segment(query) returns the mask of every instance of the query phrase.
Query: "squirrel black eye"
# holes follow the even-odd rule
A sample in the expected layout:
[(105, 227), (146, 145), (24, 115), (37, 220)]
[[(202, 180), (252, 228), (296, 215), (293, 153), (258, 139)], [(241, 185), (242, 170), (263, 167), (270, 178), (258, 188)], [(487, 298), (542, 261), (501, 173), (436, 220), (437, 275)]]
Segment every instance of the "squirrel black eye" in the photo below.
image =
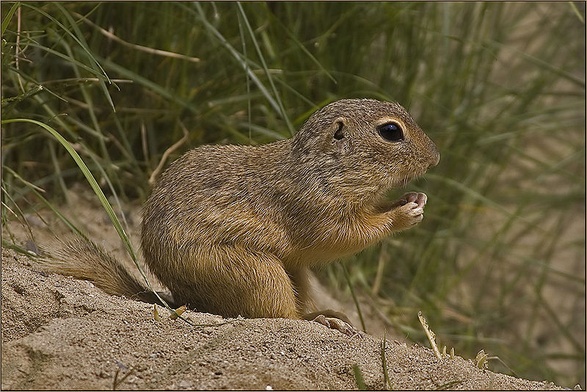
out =
[(394, 122), (389, 122), (391, 123), (386, 123), (377, 127), (377, 130), (379, 134), (384, 140), (392, 142), (400, 141), (404, 139), (403, 131), (400, 125)]

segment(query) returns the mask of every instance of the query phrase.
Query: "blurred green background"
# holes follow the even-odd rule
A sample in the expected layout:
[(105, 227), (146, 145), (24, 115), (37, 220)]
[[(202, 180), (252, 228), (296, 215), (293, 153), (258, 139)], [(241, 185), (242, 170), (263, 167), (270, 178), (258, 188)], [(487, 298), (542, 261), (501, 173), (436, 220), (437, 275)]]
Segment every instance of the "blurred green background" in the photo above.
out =
[[(61, 144), (41, 128), (19, 120), (33, 119), (52, 127), (73, 144), (109, 196), (114, 193), (124, 200), (143, 201), (149, 192), (148, 179), (166, 151), (189, 130), (188, 140), (169, 156), (167, 163), (188, 149), (206, 143), (260, 144), (291, 136), (314, 109), (339, 98), (368, 97), (401, 102), (436, 143), (442, 154), (441, 164), (408, 188), (426, 192), (429, 197), (425, 221), (416, 227), (344, 261), (356, 294), (370, 302), (396, 332), (423, 344), (428, 344), (415, 314), (422, 309), (439, 342), (470, 359), (481, 349), (502, 359), (490, 361), (490, 369), (538, 380), (551, 380), (567, 387), (585, 383), (585, 3), (404, 3), (322, 2), (228, 3), (2, 3), (2, 222), (42, 205), (32, 189), (42, 189), (46, 198), (57, 206), (65, 201), (65, 190), (85, 178)], [(349, 288), (339, 265), (318, 271), (322, 281), (350, 301)]]

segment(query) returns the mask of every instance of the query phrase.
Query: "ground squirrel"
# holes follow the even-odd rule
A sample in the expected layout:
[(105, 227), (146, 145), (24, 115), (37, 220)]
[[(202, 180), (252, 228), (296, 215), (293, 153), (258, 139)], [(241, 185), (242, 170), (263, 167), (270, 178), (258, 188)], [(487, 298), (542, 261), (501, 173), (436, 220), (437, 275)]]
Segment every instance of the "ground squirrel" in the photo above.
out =
[[(312, 114), (293, 138), (258, 146), (234, 145), (205, 145), (189, 151), (172, 163), (162, 175), (144, 206), (141, 237), (141, 245), (144, 259), (150, 270), (171, 292), (175, 304), (184, 304), (193, 309), (229, 317), (256, 317), (310, 318), (340, 330), (341, 324), (319, 312), (308, 315), (309, 296), (308, 277), (309, 268), (355, 253), (377, 242), (391, 233), (412, 227), (422, 220), (427, 197), (422, 193), (408, 193), (393, 203), (384, 198), (386, 191), (405, 184), (439, 162), (440, 155), (436, 147), (400, 104), (369, 99), (343, 99), (329, 104)], [(77, 241), (62, 253), (63, 264), (53, 264), (57, 271), (92, 280), (106, 292), (143, 298), (148, 290), (95, 244)]]

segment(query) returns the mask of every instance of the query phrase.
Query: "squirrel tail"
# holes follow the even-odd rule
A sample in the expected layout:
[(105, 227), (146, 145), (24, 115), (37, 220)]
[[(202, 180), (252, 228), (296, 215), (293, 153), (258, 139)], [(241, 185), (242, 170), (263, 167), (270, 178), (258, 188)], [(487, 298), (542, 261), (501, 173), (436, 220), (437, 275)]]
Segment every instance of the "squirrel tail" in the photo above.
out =
[(53, 254), (48, 254), (41, 258), (40, 266), (45, 270), (75, 277), (79, 279), (90, 280), (98, 287), (107, 293), (140, 300), (145, 302), (162, 304), (155, 293), (144, 285), (125, 268), (123, 264), (110, 255), (101, 247), (88, 239), (77, 238), (66, 243), (62, 243), (62, 247)]

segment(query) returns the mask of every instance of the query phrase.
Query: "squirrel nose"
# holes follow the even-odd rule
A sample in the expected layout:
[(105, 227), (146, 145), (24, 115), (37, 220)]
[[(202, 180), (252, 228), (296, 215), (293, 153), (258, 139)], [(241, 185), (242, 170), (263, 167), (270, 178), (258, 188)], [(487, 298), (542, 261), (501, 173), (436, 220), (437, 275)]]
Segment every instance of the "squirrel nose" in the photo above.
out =
[(428, 142), (429, 161), (429, 165), (428, 168), (431, 168), (439, 164), (440, 158), (440, 153), (438, 149), (433, 141), (429, 139)]
[(436, 147), (434, 153), (432, 157), (432, 162), (429, 167), (430, 168), (438, 165), (441, 156), (440, 153)]

